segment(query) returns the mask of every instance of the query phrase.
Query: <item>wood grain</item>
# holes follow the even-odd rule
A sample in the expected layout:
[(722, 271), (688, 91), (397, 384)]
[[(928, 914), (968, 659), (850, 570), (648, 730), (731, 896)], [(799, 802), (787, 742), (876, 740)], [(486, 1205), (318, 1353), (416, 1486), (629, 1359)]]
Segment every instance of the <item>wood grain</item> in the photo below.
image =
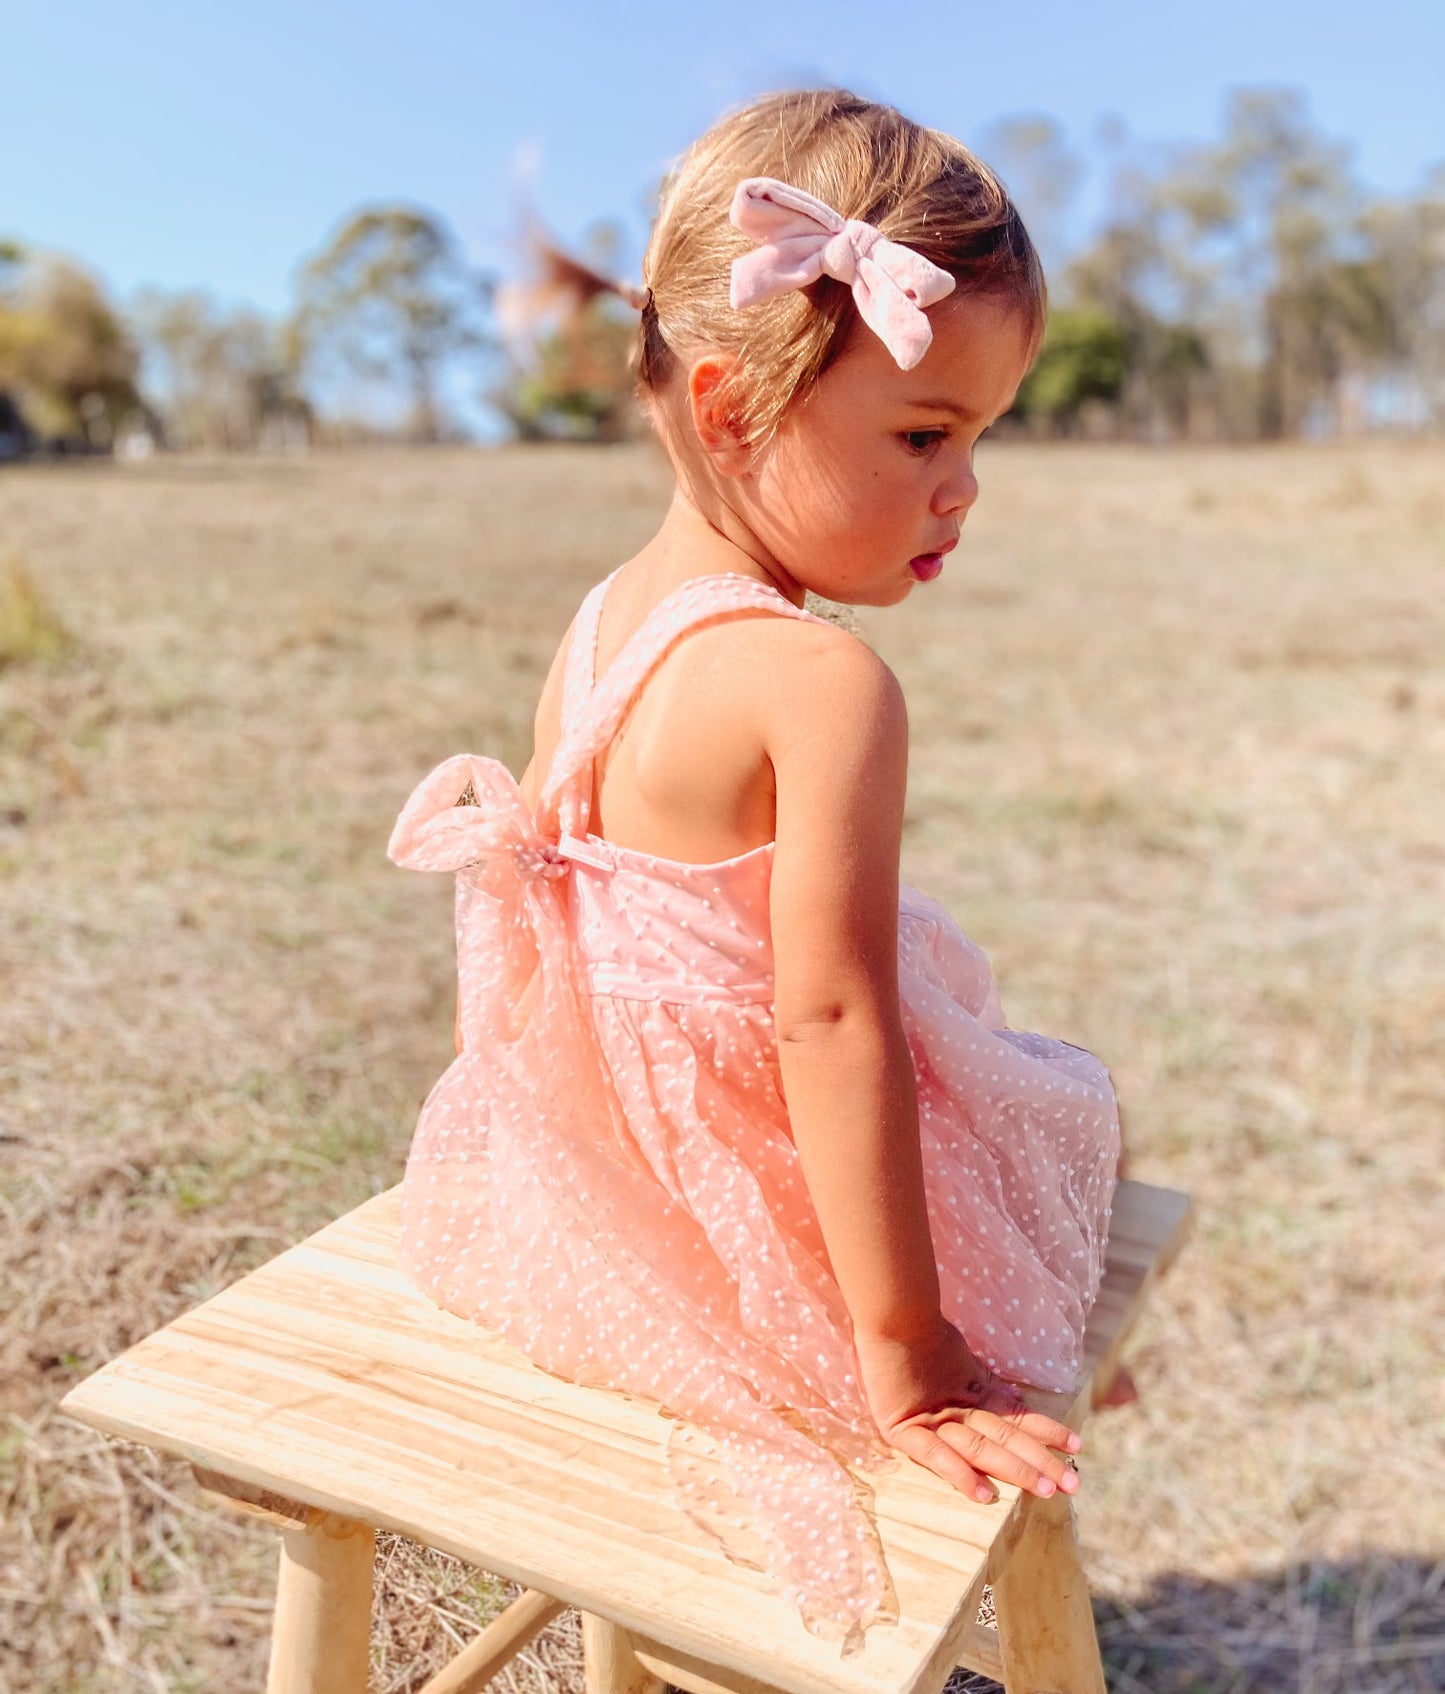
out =
[(1107, 1694), (1087, 1583), (1079, 1559), (1071, 1500), (1059, 1493), (1045, 1499), (1026, 1497), (995, 1545), (993, 1584), (1003, 1682), (1008, 1694)]
[(371, 1525), (319, 1510), (301, 1527), (283, 1530), (266, 1694), (358, 1694), (367, 1684), (375, 1543)]

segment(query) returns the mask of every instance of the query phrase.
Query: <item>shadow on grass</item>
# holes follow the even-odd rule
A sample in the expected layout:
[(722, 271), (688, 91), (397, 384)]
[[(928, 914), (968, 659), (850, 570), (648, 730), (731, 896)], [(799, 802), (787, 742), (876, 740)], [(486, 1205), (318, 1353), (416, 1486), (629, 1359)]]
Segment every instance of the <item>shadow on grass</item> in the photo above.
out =
[[(1095, 1614), (1110, 1694), (1434, 1694), (1445, 1686), (1445, 1560), (1380, 1555), (1349, 1560), (1300, 1562), (1275, 1573), (1232, 1581), (1213, 1581), (1176, 1573), (1162, 1576), (1133, 1603), (1095, 1596)], [(947, 1694), (1000, 1694), (995, 1682), (959, 1670), (947, 1685)]]
[(1113, 1694), (1351, 1694), (1425, 1694), (1445, 1687), (1445, 1561), (1380, 1554), (1349, 1560), (1299, 1562), (1274, 1573), (1227, 1582), (1174, 1574), (1162, 1576), (1132, 1605), (1097, 1597), (1094, 1610)]

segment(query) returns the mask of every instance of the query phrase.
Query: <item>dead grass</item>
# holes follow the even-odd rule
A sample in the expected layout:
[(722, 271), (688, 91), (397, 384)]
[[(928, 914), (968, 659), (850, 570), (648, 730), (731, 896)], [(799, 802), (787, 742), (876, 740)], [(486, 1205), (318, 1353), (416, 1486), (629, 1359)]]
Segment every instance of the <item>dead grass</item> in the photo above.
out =
[(12, 554), (0, 557), (0, 670), (14, 664), (41, 662), (58, 658), (71, 644), (71, 637), (35, 583), (21, 557)]
[[(1123, 1097), (1136, 1174), (1188, 1187), (1200, 1203), (1200, 1235), (1156, 1301), (1133, 1357), (1145, 1399), (1094, 1424), (1080, 1520), (1114, 1687), (1122, 1694), (1412, 1694), (1445, 1681), (1434, 1265), (1445, 1044), (1441, 958), (1445, 737), (1445, 450), (1375, 447), (1342, 451), (984, 450), (985, 499), (941, 582), (861, 627), (900, 674), (910, 702), (913, 759), (904, 876), (943, 899), (994, 960), (1011, 1023), (1053, 1031), (1104, 1055)], [(382, 852), (394, 814), (419, 773), (463, 746), (523, 766), (542, 671), (584, 589), (649, 533), (665, 488), (645, 451), (453, 452), (13, 469), (0, 476), (0, 542), (23, 549), (32, 587), (76, 641), (0, 677), (0, 1683), (19, 1694), (253, 1689), (262, 1683), (273, 1551), (266, 1534), (205, 1509), (181, 1466), (104, 1442), (52, 1415), (63, 1389), (105, 1358), (397, 1175), (419, 1103), (450, 1053), (448, 889), (392, 870)], [(448, 1559), (385, 1544), (372, 1688), (409, 1691), (514, 1590)], [(576, 1616), (564, 1614), (516, 1666), (512, 1694), (579, 1688)]]

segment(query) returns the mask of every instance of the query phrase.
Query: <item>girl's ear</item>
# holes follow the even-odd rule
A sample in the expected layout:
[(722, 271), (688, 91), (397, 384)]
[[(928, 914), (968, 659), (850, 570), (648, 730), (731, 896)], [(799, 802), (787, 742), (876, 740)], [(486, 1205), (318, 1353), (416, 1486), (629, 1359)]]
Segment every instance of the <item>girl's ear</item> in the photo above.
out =
[(689, 413), (699, 443), (713, 467), (719, 474), (730, 477), (742, 476), (752, 464), (752, 450), (746, 439), (729, 384), (737, 362), (732, 355), (717, 353), (703, 356), (695, 361), (688, 372), (687, 386)]

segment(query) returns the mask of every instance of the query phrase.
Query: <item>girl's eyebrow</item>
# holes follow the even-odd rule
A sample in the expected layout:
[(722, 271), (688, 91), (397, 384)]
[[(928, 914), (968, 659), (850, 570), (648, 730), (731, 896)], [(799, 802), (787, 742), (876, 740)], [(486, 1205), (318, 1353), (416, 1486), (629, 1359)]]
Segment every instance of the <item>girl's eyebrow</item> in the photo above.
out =
[(927, 398), (909, 399), (906, 403), (919, 409), (940, 410), (951, 412), (962, 420), (970, 422), (979, 420), (982, 415), (951, 400)]

